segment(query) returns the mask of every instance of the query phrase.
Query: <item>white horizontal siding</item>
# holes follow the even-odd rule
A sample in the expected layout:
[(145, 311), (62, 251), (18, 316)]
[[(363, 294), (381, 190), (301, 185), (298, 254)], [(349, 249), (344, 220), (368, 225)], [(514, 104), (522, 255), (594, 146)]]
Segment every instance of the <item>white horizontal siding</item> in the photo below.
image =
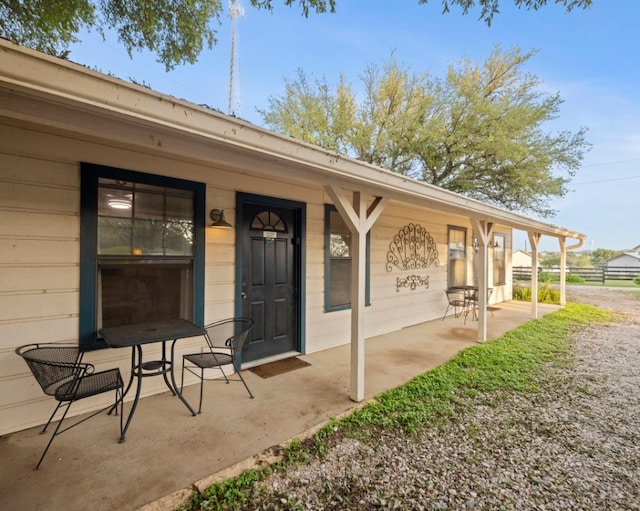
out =
[[(306, 250), (306, 351), (311, 352), (350, 342), (350, 311), (324, 312), (324, 204), (330, 202), (322, 187), (279, 181), (275, 175), (272, 179), (252, 178), (244, 174), (172, 159), (162, 154), (148, 154), (0, 124), (0, 396), (0, 434), (42, 423), (51, 411), (50, 399), (44, 397), (22, 361), (13, 352), (17, 346), (33, 342), (77, 342), (79, 306), (80, 161), (86, 161), (125, 169), (176, 177), (206, 183), (206, 211), (224, 208), (226, 219), (235, 225), (236, 191), (306, 203), (307, 214), (305, 246)], [(432, 211), (391, 203), (373, 227), (371, 234), (371, 306), (365, 310), (365, 336), (372, 336), (439, 317), (446, 306), (444, 291), (447, 280), (447, 223), (471, 228), (466, 219), (454, 218)], [(207, 229), (205, 243), (205, 322), (235, 315), (235, 230)], [(416, 271), (387, 270), (386, 262), (390, 242), (400, 229), (410, 223), (421, 224), (437, 242), (440, 265)], [(130, 350), (103, 350), (86, 354), (86, 359), (103, 367), (119, 366), (125, 376), (129, 374)], [(430, 287), (396, 289), (396, 278), (416, 274), (429, 277)], [(144, 395), (166, 390), (161, 379), (148, 379), (143, 386)], [(198, 341), (188, 340), (178, 346), (180, 353), (196, 345)], [(85, 409), (77, 406), (76, 413)]]

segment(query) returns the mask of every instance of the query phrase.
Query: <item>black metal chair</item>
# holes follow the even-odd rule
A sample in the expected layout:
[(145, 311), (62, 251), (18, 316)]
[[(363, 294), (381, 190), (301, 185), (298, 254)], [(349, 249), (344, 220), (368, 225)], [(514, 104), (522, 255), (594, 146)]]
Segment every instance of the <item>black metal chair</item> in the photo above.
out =
[[(184, 370), (189, 371), (200, 379), (200, 397), (198, 413), (201, 413), (203, 394), (204, 380), (220, 380), (219, 375), (212, 378), (205, 378), (205, 369), (219, 369), (227, 384), (231, 381), (241, 381), (252, 399), (254, 397), (241, 374), (240, 357), (243, 346), (254, 323), (251, 318), (230, 318), (206, 325), (207, 335), (205, 336), (208, 346), (199, 353), (183, 355), (183, 364), (181, 380), (181, 390), (184, 382)], [(231, 380), (224, 371), (222, 366), (232, 364), (239, 379)]]
[[(49, 425), (60, 408), (65, 407), (57, 425), (35, 468), (37, 471), (55, 437), (106, 410), (110, 408), (115, 408), (117, 413), (118, 404), (120, 404), (120, 433), (122, 434), (123, 381), (118, 368), (97, 372), (92, 364), (82, 363), (83, 354), (76, 345), (68, 345), (52, 343), (38, 343), (19, 347), (14, 351), (24, 359), (32, 373), (46, 395), (52, 396), (59, 402), (42, 430), (41, 434), (45, 433)], [(73, 402), (110, 391), (115, 391), (115, 402), (61, 429), (62, 424)]]
[(448, 304), (442, 319), (443, 321), (447, 315), (448, 311), (452, 308), (454, 309), (454, 317), (458, 318), (462, 314), (467, 312), (468, 303), (466, 299), (466, 295), (464, 290), (462, 289), (451, 288), (444, 291), (447, 297)]

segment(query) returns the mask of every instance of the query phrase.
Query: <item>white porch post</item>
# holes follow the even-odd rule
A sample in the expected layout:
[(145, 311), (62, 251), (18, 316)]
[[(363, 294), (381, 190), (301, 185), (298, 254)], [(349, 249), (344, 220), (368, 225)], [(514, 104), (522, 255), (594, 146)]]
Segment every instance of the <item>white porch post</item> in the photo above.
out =
[(560, 305), (565, 307), (566, 303), (566, 237), (561, 237), (558, 239), (560, 248)]
[(351, 203), (346, 193), (342, 190), (328, 185), (325, 189), (352, 233), (352, 243), (350, 248), (352, 261), (351, 296), (351, 355), (350, 378), (350, 399), (359, 403), (364, 399), (365, 369), (364, 319), (366, 272), (366, 236), (386, 205), (388, 199), (376, 197), (368, 210), (366, 200), (360, 192), (353, 192)]
[(537, 319), (538, 315), (538, 246), (540, 241), (541, 235), (540, 233), (528, 232), (528, 236), (531, 244), (532, 250), (531, 282), (530, 284), (531, 294), (531, 313), (532, 319)]
[(477, 280), (478, 284), (478, 342), (483, 342), (487, 340), (487, 322), (488, 288), (488, 248), (493, 230), (493, 223), (471, 218), (474, 231), (478, 238), (479, 245), (478, 249), (479, 259)]

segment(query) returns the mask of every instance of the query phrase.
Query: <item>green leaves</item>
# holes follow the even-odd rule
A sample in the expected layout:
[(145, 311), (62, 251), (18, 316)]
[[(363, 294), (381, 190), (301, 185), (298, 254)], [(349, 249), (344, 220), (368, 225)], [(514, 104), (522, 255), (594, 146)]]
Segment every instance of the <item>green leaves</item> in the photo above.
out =
[(69, 0), (63, 1), (41, 0), (1, 0), (0, 5), (0, 36), (22, 45), (53, 55), (63, 55), (69, 44), (76, 41), (76, 34), (84, 27), (91, 27), (96, 21), (95, 7), (90, 0)]
[[(19, 44), (56, 56), (66, 56), (69, 44), (78, 41), (77, 34), (83, 29), (94, 29), (104, 36), (106, 29), (113, 29), (131, 57), (136, 51), (147, 50), (156, 53), (158, 62), (162, 62), (169, 71), (178, 65), (195, 62), (205, 46), (210, 49), (217, 43), (216, 32), (211, 26), (212, 21), (219, 23), (224, 8), (221, 0), (0, 0), (0, 36)], [(298, 0), (298, 5), (305, 17), (311, 12), (320, 13), (335, 12), (335, 0)], [(273, 0), (250, 0), (253, 7), (273, 9)], [(294, 0), (283, 0), (285, 6), (295, 5)]]
[[(443, 13), (449, 13), (452, 6), (459, 6), (463, 14), (468, 14), (470, 10), (476, 7), (480, 8), (480, 12), (479, 19), (484, 21), (490, 26), (494, 16), (499, 13), (500, 0), (441, 0), (443, 7)], [(592, 4), (592, 0), (553, 0), (553, 4), (560, 4), (564, 6), (568, 13), (575, 8), (579, 8), (586, 9)], [(547, 4), (548, 0), (513, 0), (514, 4), (519, 8), (524, 8), (528, 10), (538, 10)], [(430, 0), (419, 0), (419, 4), (427, 4)]]
[(219, 21), (222, 5), (220, 0), (140, 0), (133, 2), (126, 0), (100, 0), (102, 25), (117, 31), (120, 40), (131, 56), (134, 51), (147, 49), (158, 54), (158, 61), (164, 63), (168, 71), (179, 64), (194, 63), (205, 45), (211, 49), (216, 42), (215, 31), (208, 26), (211, 19)]
[(567, 184), (578, 168), (588, 146), (584, 127), (573, 133), (566, 131), (551, 133), (545, 130), (546, 124), (557, 117), (562, 100), (559, 95), (541, 92), (539, 78), (525, 72), (524, 67), (535, 52), (522, 52), (518, 47), (505, 52), (496, 46), (484, 63), (474, 63), (467, 59), (449, 67), (445, 77), (438, 78), (410, 72), (392, 58), (381, 66), (368, 66), (361, 76), (363, 93), (359, 103), (350, 85), (342, 77), (337, 87), (332, 87), (323, 79), (313, 81), (299, 69), (297, 79), (285, 81), (285, 95), (270, 98), (268, 111), (261, 111), (264, 122), (271, 128), (340, 153), (510, 210), (533, 213), (546, 217), (555, 213), (550, 204), (567, 193)]

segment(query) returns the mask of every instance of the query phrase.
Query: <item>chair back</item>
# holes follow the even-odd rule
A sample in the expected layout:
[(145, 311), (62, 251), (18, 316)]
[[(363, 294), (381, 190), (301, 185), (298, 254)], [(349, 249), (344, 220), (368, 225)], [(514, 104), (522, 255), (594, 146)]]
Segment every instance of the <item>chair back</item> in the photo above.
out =
[(464, 290), (455, 288), (451, 288), (446, 290), (445, 291), (449, 305), (458, 305), (463, 302), (464, 302), (465, 296)]
[(222, 347), (230, 349), (232, 353), (240, 353), (248, 337), (249, 331), (255, 322), (250, 318), (239, 317), (241, 318), (232, 318), (219, 321), (205, 326), (208, 336), (212, 348), (220, 348)]
[(53, 396), (60, 385), (74, 380), (79, 377), (81, 371), (80, 362), (82, 354), (77, 346), (55, 344), (32, 344), (19, 347), (14, 351), (23, 358), (45, 394)]

